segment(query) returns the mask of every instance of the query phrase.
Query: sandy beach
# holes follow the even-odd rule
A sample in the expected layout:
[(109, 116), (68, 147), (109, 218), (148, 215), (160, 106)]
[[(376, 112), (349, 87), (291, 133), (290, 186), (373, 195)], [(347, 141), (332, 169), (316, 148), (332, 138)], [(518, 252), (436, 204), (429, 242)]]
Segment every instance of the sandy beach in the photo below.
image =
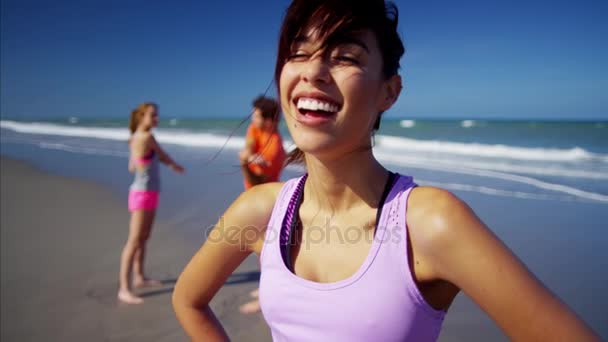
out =
[[(46, 174), (24, 163), (2, 157), (1, 163), (1, 337), (2, 341), (178, 341), (186, 338), (174, 315), (171, 305), (171, 292), (177, 276), (202, 241), (189, 241), (171, 231), (171, 227), (160, 222), (156, 224), (148, 247), (147, 272), (150, 276), (163, 281), (164, 287), (141, 292), (145, 299), (144, 305), (129, 306), (117, 303), (116, 296), (119, 253), (127, 233), (128, 213), (121, 200), (101, 186), (73, 179)], [(256, 257), (251, 257), (234, 274), (220, 291), (211, 305), (234, 341), (268, 341), (270, 337), (261, 315), (244, 316), (238, 313), (238, 305), (248, 300), (248, 292), (256, 287), (258, 274)]]
[[(189, 172), (181, 178), (164, 173), (164, 190), (157, 220), (148, 247), (146, 267), (149, 276), (164, 281), (164, 287), (142, 292), (146, 303), (136, 306), (120, 305), (116, 299), (119, 254), (127, 235), (129, 214), (125, 207), (128, 182), (124, 158), (47, 151), (43, 153), (36, 147), (9, 149), (10, 145), (4, 145), (1, 167), (1, 340), (6, 341), (182, 341), (187, 339), (176, 319), (171, 306), (171, 293), (176, 279), (185, 265), (204, 241), (204, 231), (213, 223), (242, 188), (240, 175), (231, 171), (230, 158), (207, 166), (193, 159), (185, 163)], [(603, 337), (607, 336), (605, 312), (606, 261), (602, 246), (608, 241), (603, 222), (605, 205), (559, 201), (514, 200), (509, 198), (488, 198), (483, 195), (464, 192), (460, 194), (548, 287), (567, 303)], [(234, 273), (211, 302), (211, 306), (233, 341), (271, 341), (270, 334), (261, 314), (241, 315), (237, 306), (249, 300), (249, 292), (257, 287), (259, 272), (256, 256), (251, 256)], [(498, 327), (469, 299), (461, 293), (452, 306), (443, 325), (439, 342), (476, 341), (509, 341)], [(293, 177), (295, 172), (287, 170), (285, 177)]]

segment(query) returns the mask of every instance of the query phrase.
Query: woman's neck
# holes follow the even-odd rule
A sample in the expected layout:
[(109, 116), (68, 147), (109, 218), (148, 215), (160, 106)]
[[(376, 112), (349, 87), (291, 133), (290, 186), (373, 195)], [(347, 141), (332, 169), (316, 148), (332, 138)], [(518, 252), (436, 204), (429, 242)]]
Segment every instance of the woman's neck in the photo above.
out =
[(151, 131), (151, 129), (150, 128), (142, 127), (138, 127), (135, 132), (136, 133), (146, 133)]
[(333, 160), (323, 160), (307, 154), (305, 158), (308, 175), (304, 191), (304, 198), (318, 205), (320, 209), (325, 208), (336, 212), (345, 211), (363, 204), (373, 208), (378, 204), (388, 177), (388, 171), (375, 159), (370, 148), (369, 150), (354, 152)]
[(274, 126), (268, 127), (264, 126), (260, 127), (261, 130), (269, 134), (271, 134), (278, 130), (276, 125), (272, 125)]

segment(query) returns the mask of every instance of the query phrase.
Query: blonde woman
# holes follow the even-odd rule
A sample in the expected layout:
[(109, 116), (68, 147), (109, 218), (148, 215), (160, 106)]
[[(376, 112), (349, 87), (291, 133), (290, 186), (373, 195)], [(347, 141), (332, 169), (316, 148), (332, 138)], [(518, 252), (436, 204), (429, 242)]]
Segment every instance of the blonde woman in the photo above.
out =
[(133, 287), (138, 288), (161, 285), (159, 281), (147, 279), (144, 273), (144, 265), (146, 246), (152, 228), (159, 199), (160, 186), (159, 167), (159, 161), (165, 164), (178, 173), (184, 173), (184, 168), (173, 160), (159, 145), (151, 131), (158, 123), (159, 110), (156, 104), (148, 102), (142, 104), (132, 111), (129, 126), (131, 134), (129, 141), (130, 154), (129, 165), (129, 171), (135, 174), (134, 180), (130, 188), (128, 202), (131, 218), (128, 238), (122, 251), (120, 265), (118, 299), (122, 302), (129, 304), (138, 304), (143, 303), (143, 299), (132, 292), (131, 287), (131, 279)]

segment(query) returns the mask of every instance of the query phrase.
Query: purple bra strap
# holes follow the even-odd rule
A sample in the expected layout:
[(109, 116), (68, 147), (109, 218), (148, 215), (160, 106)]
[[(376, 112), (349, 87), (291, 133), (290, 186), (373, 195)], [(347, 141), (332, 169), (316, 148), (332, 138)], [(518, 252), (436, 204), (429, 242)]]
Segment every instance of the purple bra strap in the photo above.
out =
[(281, 246), (285, 246), (289, 244), (290, 230), (294, 218), (296, 207), (300, 197), (302, 196), (304, 184), (307, 178), (308, 174), (305, 174), (299, 181), (289, 201), (287, 209), (283, 223), (280, 228), (280, 242)]

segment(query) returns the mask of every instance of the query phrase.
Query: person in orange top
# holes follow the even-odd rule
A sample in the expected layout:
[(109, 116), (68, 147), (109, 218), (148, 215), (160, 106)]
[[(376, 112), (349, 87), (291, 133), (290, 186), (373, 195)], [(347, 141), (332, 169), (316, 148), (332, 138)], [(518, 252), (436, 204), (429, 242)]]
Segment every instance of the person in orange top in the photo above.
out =
[[(239, 154), (239, 158), (244, 179), (245, 190), (259, 184), (278, 181), (286, 159), (286, 155), (283, 145), (282, 139), (278, 131), (279, 117), (279, 103), (273, 99), (262, 96), (258, 96), (253, 102), (254, 111), (252, 115), (252, 122), (248, 128), (246, 136), (246, 146)], [(240, 311), (245, 314), (252, 314), (260, 311), (260, 306), (258, 298), (258, 291), (257, 289), (249, 293), (253, 300), (240, 306)]]
[(247, 131), (245, 148), (239, 154), (239, 159), (241, 163), (241, 168), (244, 179), (245, 191), (255, 185), (278, 181), (286, 158), (286, 154), (283, 145), (282, 139), (278, 131), (279, 117), (279, 104), (273, 99), (262, 96), (258, 96), (253, 102), (254, 111), (252, 117), (252, 122)]

